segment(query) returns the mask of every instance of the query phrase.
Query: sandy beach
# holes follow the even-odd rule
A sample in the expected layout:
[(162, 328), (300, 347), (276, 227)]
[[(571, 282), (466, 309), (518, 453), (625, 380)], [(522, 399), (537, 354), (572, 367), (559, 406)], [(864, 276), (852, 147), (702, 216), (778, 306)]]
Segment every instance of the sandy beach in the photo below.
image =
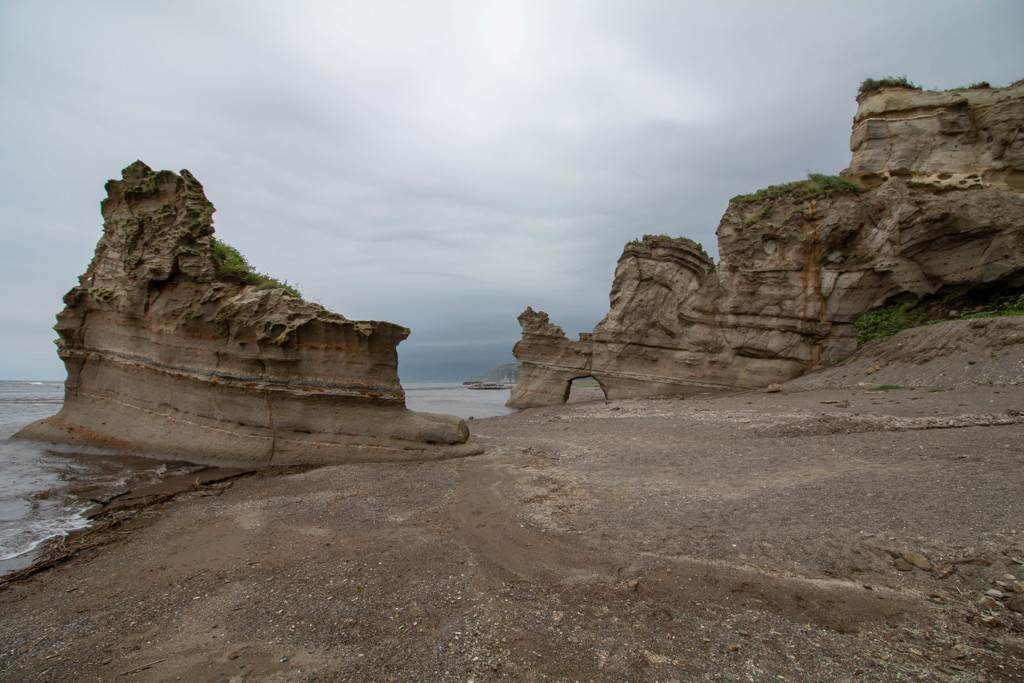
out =
[(1013, 383), (959, 382), (942, 389), (845, 386), (837, 369), (831, 379), (797, 380), (779, 393), (751, 392), (707, 397), (604, 401), (599, 389), (575, 390), (570, 404), (471, 422), (473, 439), (487, 448), (483, 456), (421, 464), (348, 465), (200, 482), (165, 503), (137, 508), (68, 561), (0, 590), (0, 672), (5, 680), (275, 681), (408, 680), (639, 681), (733, 680), (980, 681), (1019, 680), (1024, 667), (1024, 496), (1024, 387)]

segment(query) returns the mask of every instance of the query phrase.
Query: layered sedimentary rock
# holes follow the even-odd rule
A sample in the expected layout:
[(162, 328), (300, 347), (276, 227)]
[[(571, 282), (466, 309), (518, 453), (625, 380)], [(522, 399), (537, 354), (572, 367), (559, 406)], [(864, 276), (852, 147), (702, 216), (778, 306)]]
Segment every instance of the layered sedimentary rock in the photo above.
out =
[(469, 443), (467, 425), (455, 416), (418, 413), (407, 410), (397, 372), (397, 346), (410, 331), (393, 323), (351, 321), (272, 283), (246, 284), (243, 277), (224, 274), (213, 253), (212, 206), (198, 181), (188, 172), (154, 171), (137, 161), (106, 185), (108, 195), (101, 205), (105, 228), (87, 272), (64, 298), (66, 308), (57, 316), (58, 352), (67, 368), (64, 405), (57, 415), (24, 428), (17, 436), (67, 443), (109, 446), (222, 464), (273, 465), (446, 458), (477, 453), (483, 450)]
[(616, 267), (609, 314), (591, 332), (571, 341), (542, 313), (528, 309), (519, 318), (524, 333), (514, 352), (523, 367), (508, 404), (517, 408), (564, 403), (572, 378), (594, 376), (609, 398), (688, 393), (696, 390), (753, 388), (788, 380), (849, 355), (856, 346), (855, 320), (864, 313), (887, 304), (944, 295), (959, 296), (1024, 290), (1024, 81), (1003, 89), (975, 89), (938, 93), (889, 87), (860, 97), (851, 138), (852, 164), (842, 175), (857, 186), (836, 183), (815, 193), (812, 183), (792, 184), (776, 192), (733, 198), (717, 230), (721, 262), (716, 266), (700, 246), (685, 238), (649, 237), (626, 245)]
[(976, 88), (936, 92), (891, 87), (860, 96), (851, 137), (852, 160), (846, 173), (868, 186), (875, 186), (893, 177), (904, 177), (916, 185), (929, 185), (937, 189), (965, 189), (976, 188), (1024, 190), (1024, 134), (1021, 130), (1021, 100), (1024, 81), (1005, 88)]

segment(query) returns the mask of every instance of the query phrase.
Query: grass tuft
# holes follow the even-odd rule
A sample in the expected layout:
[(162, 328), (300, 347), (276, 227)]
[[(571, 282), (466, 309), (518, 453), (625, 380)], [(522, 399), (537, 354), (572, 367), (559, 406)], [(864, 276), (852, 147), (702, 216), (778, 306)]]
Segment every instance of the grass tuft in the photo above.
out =
[(889, 76), (877, 80), (872, 78), (866, 78), (859, 86), (858, 94), (861, 95), (876, 91), (885, 88), (894, 87), (915, 90), (921, 90), (921, 87), (909, 81), (905, 75), (897, 77)]
[(214, 237), (211, 237), (211, 244), (213, 252), (213, 258), (219, 275), (224, 281), (256, 286), (260, 289), (269, 289), (278, 288), (283, 289), (295, 296), (302, 297), (297, 289), (287, 283), (262, 273), (257, 272), (238, 250)]
[(841, 192), (850, 193), (859, 193), (863, 187), (852, 181), (839, 176), (811, 173), (806, 180), (796, 181), (779, 185), (773, 185), (749, 194), (740, 195), (733, 197), (732, 201), (741, 203), (763, 201), (785, 196), (791, 197), (795, 201)]
[(758, 223), (763, 220), (770, 218), (772, 215), (772, 207), (769, 205), (756, 215), (745, 222), (745, 226), (749, 227)]

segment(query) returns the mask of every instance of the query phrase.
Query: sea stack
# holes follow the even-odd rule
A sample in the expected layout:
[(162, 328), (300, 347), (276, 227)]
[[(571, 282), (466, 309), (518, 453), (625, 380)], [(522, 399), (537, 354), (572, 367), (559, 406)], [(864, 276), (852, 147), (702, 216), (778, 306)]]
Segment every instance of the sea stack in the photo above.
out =
[(411, 331), (390, 322), (353, 321), (306, 300), (273, 280), (225, 268), (212, 225), (213, 207), (199, 182), (186, 170), (156, 172), (136, 161), (106, 185), (107, 196), (101, 205), (105, 228), (87, 272), (64, 298), (65, 308), (57, 317), (58, 352), (67, 369), (64, 405), (58, 414), (25, 427), (16, 436), (62, 443), (97, 445), (209, 463), (254, 466), (441, 459), (481, 453), (483, 449), (470, 443), (467, 424), (455, 416), (409, 412), (397, 373), (397, 346)]
[(528, 309), (519, 318), (523, 332), (514, 354), (523, 366), (507, 405), (521, 408), (563, 403), (574, 378), (593, 375), (609, 399), (687, 393), (715, 388), (749, 390), (788, 380), (851, 355), (857, 345), (856, 320), (865, 313), (886, 305), (942, 297), (983, 297), (1024, 291), (1024, 80), (1005, 88), (975, 87), (937, 93), (902, 87), (886, 87), (860, 94), (851, 137), (852, 164), (837, 177), (818, 176), (731, 199), (717, 231), (720, 259), (717, 266), (699, 245), (687, 239), (651, 235), (626, 245), (616, 267), (608, 315), (590, 332), (570, 341), (543, 313)]

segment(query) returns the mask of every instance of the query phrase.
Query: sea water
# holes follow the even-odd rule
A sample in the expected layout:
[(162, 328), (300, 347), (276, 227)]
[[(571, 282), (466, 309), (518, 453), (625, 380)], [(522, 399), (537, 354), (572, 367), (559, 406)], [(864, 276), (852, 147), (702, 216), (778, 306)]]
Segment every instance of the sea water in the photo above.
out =
[(514, 411), (504, 405), (510, 396), (510, 389), (470, 389), (464, 385), (452, 383), (434, 382), (436, 383), (403, 383), (406, 395), (406, 405), (411, 411), (452, 414), (464, 419), (494, 417), (509, 414)]
[[(83, 513), (93, 505), (88, 498), (103, 498), (186, 470), (188, 463), (154, 460), (101, 449), (73, 448), (12, 437), (22, 427), (57, 413), (63, 402), (63, 382), (0, 381), (0, 574), (27, 566), (47, 541), (89, 525)], [(460, 384), (436, 383), (406, 384), (406, 405), (413, 411), (454, 414), (465, 419), (499, 416), (512, 411), (504, 407), (510, 390), (470, 390)]]
[(27, 382), (0, 382), (0, 570), (14, 569), (22, 565), (17, 559), (28, 554), (48, 538), (85, 525), (86, 521), (59, 491), (62, 467), (38, 443), (10, 438), (14, 433), (27, 424), (54, 414), (60, 408), (63, 392), (63, 383)]
[(0, 573), (26, 567), (46, 542), (88, 525), (84, 512), (94, 505), (89, 498), (102, 499), (139, 486), (157, 482), (163, 477), (188, 471), (189, 463), (157, 460), (104, 449), (63, 446), (12, 437), (22, 427), (56, 413), (63, 403), (63, 382), (0, 381)]

